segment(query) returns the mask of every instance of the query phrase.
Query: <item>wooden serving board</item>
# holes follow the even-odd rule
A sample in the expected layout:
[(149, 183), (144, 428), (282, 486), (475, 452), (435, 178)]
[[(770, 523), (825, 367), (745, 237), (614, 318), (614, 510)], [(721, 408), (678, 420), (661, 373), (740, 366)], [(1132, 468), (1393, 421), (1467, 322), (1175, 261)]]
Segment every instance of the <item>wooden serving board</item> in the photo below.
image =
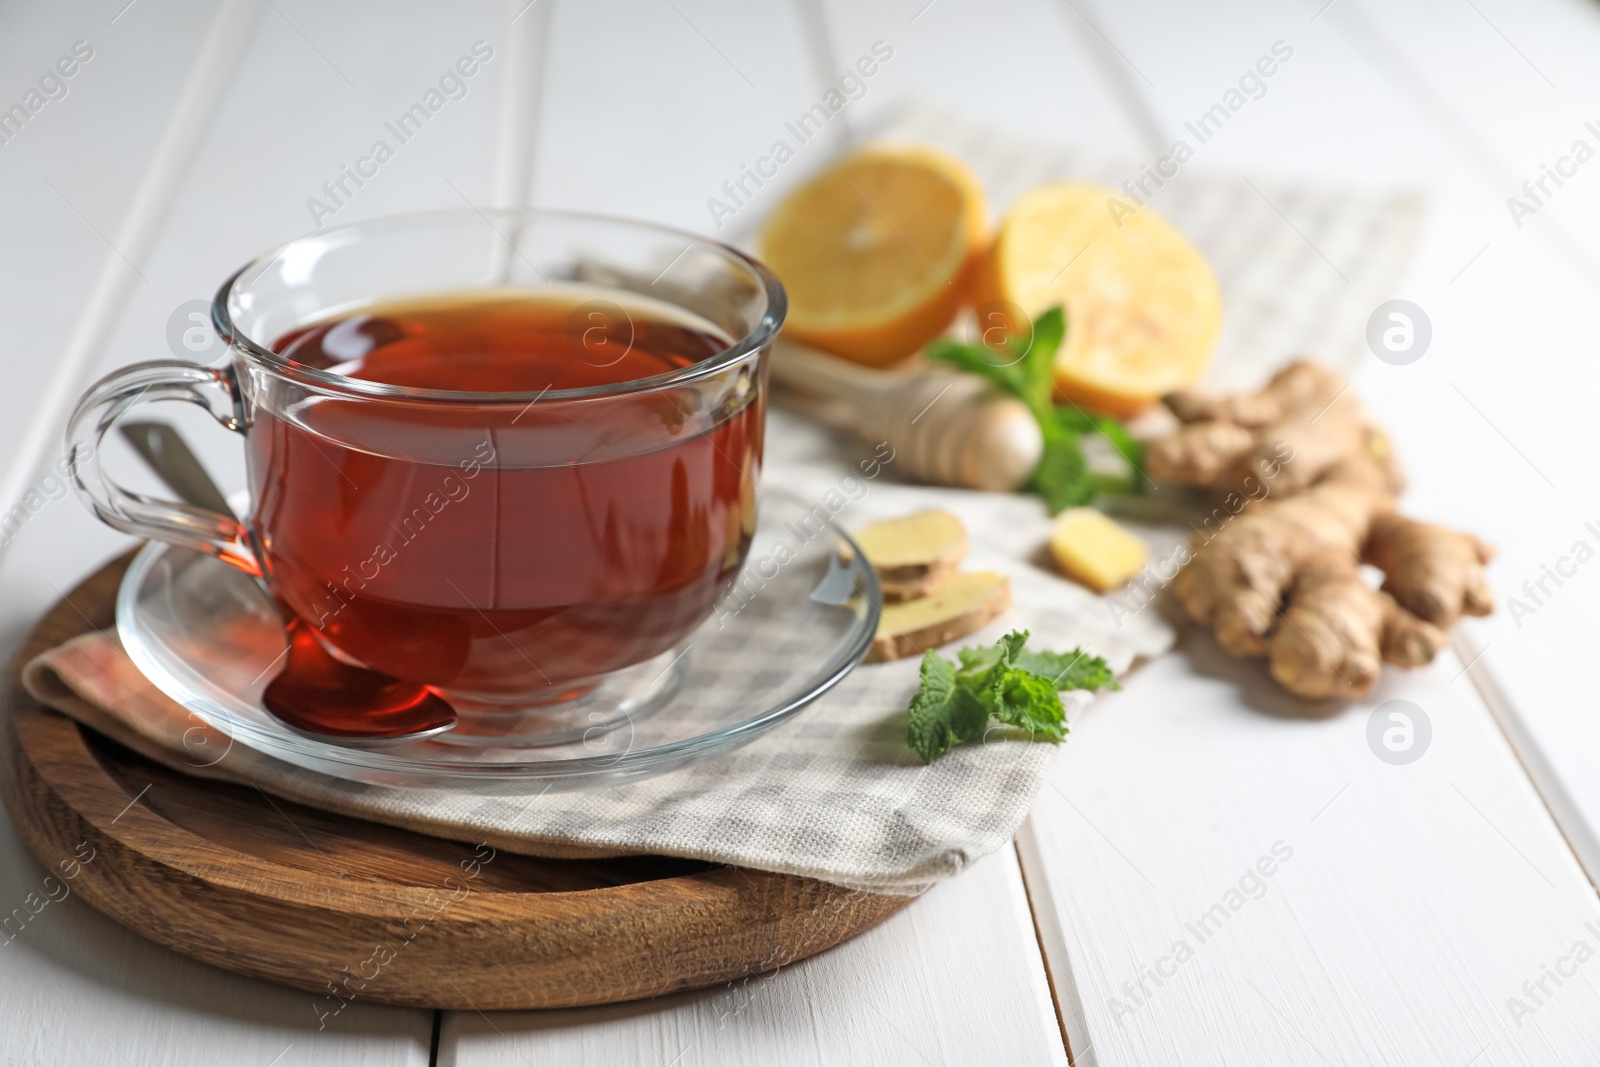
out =
[(809, 879), (664, 857), (577, 861), (518, 856), (343, 817), (271, 797), (256, 789), (187, 777), (133, 753), (35, 701), (19, 684), (20, 669), (32, 656), (82, 633), (112, 626), (115, 592), (131, 555), (109, 564), (68, 594), (32, 631), (8, 677), (7, 721), (0, 729), (1, 793), (22, 838), (53, 874), (75, 869), (72, 891), (119, 922), (158, 943), (225, 969), (308, 990), (320, 1015), (354, 1000), (448, 1009), (518, 1009), (590, 1005), (657, 996), (765, 972), (831, 947), (873, 926), (906, 905), (909, 898), (863, 893)]

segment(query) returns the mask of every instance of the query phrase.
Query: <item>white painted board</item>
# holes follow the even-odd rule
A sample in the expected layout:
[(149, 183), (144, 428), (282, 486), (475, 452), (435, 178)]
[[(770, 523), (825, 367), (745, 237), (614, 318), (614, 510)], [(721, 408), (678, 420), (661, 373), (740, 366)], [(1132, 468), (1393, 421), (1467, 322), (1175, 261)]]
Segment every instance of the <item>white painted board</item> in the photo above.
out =
[(1008, 849), (982, 860), (958, 878), (942, 884), (880, 926), (833, 949), (770, 974), (711, 989), (618, 1006), (533, 1013), (448, 1013), (441, 1036), (439, 1067), (510, 1067), (531, 1062), (585, 1067), (631, 1063), (831, 1067), (837, 1064), (1063, 1064), (1067, 1063), (1015, 854)]

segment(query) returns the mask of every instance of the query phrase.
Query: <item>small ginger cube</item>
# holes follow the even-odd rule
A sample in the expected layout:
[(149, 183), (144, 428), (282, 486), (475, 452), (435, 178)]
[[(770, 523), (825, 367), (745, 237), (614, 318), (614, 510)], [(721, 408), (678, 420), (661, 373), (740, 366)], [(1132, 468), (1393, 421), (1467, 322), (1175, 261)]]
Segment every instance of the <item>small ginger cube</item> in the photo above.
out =
[(1064, 575), (1098, 592), (1105, 592), (1121, 587), (1144, 567), (1149, 556), (1146, 544), (1097, 510), (1085, 507), (1066, 510), (1057, 517), (1052, 527), (1049, 542), (1051, 554)]

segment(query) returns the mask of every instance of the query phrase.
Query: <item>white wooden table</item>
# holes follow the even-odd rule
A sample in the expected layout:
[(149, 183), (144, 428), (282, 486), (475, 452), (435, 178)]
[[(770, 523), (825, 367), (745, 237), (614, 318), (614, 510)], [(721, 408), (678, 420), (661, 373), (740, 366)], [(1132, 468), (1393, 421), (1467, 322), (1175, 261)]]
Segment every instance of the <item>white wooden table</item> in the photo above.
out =
[[(1574, 541), (1600, 548), (1600, 497), (1591, 474), (1599, 448), (1600, 162), (1585, 162), (1519, 220), (1505, 203), (1583, 141), (1600, 150), (1600, 7), (1588, 0), (1319, 0), (1209, 4), (1067, 0), (827, 0), (320, 4), (306, 0), (19, 0), (0, 9), (0, 109), (10, 108), (80, 41), (93, 52), (18, 131), (0, 125), (1, 507), (44, 501), (0, 555), (0, 628), (8, 652), (58, 591), (122, 544), (49, 482), (69, 404), (92, 379), (119, 364), (181, 352), (187, 309), (248, 255), (314, 227), (309, 201), (480, 39), (495, 50), (482, 72), (333, 216), (339, 220), (471, 202), (587, 208), (711, 230), (706, 202), (876, 40), (894, 52), (842, 118), (860, 123), (905, 96), (931, 98), (1040, 139), (1152, 161), (1278, 40), (1294, 57), (1198, 154), (1191, 168), (1429, 192), (1432, 213), (1401, 295), (1426, 309), (1435, 335), (1429, 354), (1407, 367), (1368, 362), (1357, 386), (1393, 429), (1414, 476), (1411, 510), (1487, 534), (1502, 547), (1493, 582), (1528, 608), (1464, 626), (1457, 651), (1426, 671), (1388, 678), (1369, 703), (1317, 722), (1286, 719), (1257, 671), (1224, 660), (1200, 634), (1083, 716), (1018, 841), (861, 938), (764, 980), (616, 1008), (485, 1016), (354, 1006), (321, 1031), (308, 996), (225, 974), (143, 942), (72, 898), (50, 905), (0, 948), (0, 1057), (8, 1064), (923, 1064), (1578, 1064), (1600, 1062), (1600, 902), (1600, 708), (1600, 564), (1574, 566)], [(1369, 709), (1401, 696), (1425, 708), (1434, 732), (1427, 755), (1407, 767), (1378, 761), (1365, 742)], [(0, 914), (37, 890), (45, 873), (0, 822)], [(803, 155), (760, 193), (768, 206), (812, 165)], [(238, 458), (217, 447), (215, 472), (238, 480)]]

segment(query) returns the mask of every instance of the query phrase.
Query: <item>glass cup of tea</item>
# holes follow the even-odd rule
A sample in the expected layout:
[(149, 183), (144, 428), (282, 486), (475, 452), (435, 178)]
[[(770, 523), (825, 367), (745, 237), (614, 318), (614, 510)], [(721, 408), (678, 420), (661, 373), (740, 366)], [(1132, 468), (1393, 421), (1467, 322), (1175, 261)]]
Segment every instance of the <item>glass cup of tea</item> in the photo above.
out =
[[(551, 713), (604, 691), (604, 706), (626, 715), (659, 704), (682, 671), (673, 669), (687, 636), (705, 619), (744, 561), (754, 529), (763, 447), (767, 355), (785, 314), (785, 292), (766, 267), (735, 249), (663, 226), (552, 211), (465, 210), (380, 219), (310, 234), (255, 259), (224, 283), (212, 303), (213, 326), (229, 347), (225, 363), (211, 368), (173, 360), (133, 364), (96, 383), (80, 401), (68, 432), (77, 488), (103, 522), (128, 533), (200, 549), (261, 578), (283, 611), (299, 616), (334, 657), (436, 690), (485, 738), (527, 732), (493, 717)], [(100, 440), (126, 411), (159, 399), (195, 402), (245, 438), (251, 504), (244, 520), (131, 492), (109, 480), (98, 464)]]

